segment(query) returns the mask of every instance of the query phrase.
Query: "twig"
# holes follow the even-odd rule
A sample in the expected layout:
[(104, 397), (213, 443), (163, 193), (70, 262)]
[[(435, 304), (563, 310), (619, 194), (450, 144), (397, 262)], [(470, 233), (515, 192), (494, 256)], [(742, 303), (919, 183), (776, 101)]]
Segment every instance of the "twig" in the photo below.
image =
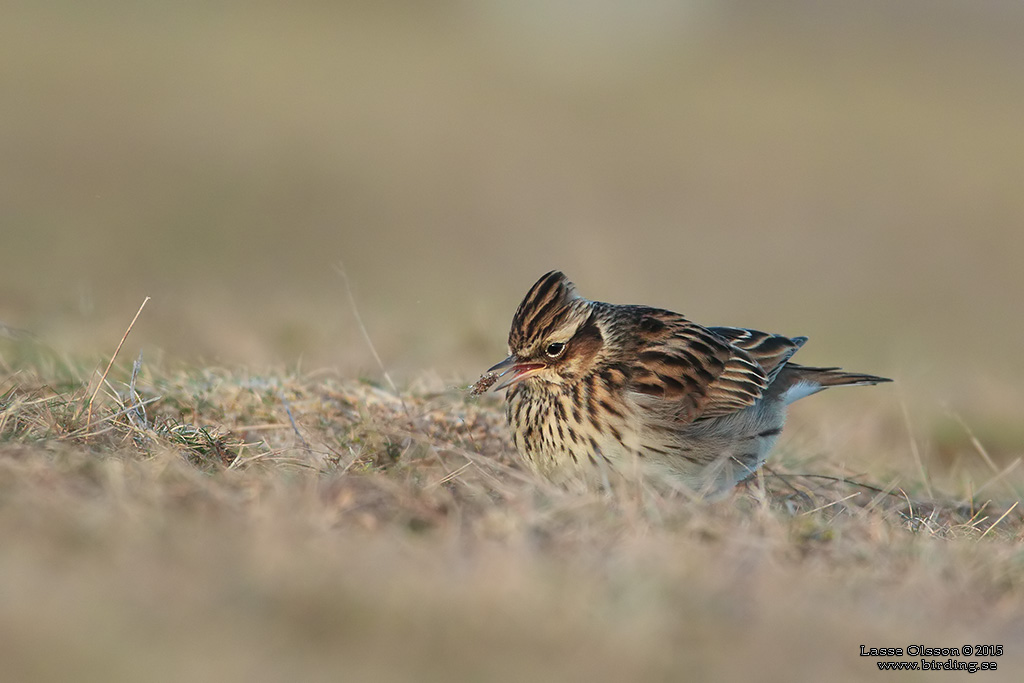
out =
[[(115, 420), (119, 417), (126, 415), (137, 406), (133, 405), (123, 408), (117, 412), (104, 417), (97, 421), (97, 427), (105, 423)], [(60, 438), (66, 438), (70, 439), (91, 436), (98, 436), (100, 432), (89, 434), (88, 428), (81, 428), (68, 433)], [(143, 408), (162, 399), (162, 396), (156, 396), (139, 403)]]
[(807, 491), (802, 491), (795, 486), (789, 479), (789, 475), (778, 472), (766, 464), (758, 470), (759, 474), (763, 472), (762, 476), (767, 477), (777, 478), (796, 495), (801, 495), (812, 501), (812, 498)]
[(901, 397), (900, 404), (907, 430), (911, 451), (915, 461), (920, 471), (926, 492), (930, 498), (934, 498), (934, 494), (929, 480), (928, 473), (925, 467), (914, 435), (911, 421), (906, 402)]
[(947, 407), (946, 413), (960, 425), (967, 435), (972, 445), (988, 466), (994, 473), (998, 474), (999, 469), (987, 451), (962, 417)]
[(142, 303), (125, 332), (101, 377), (99, 383), (89, 399), (87, 412), (86, 433), (88, 432), (91, 422), (91, 418), (93, 410), (93, 403), (100, 389), (103, 385), (110, 370), (119, 352), (143, 309), (151, 297), (147, 296)]
[(386, 381), (397, 396), (398, 390), (394, 382), (385, 368), (380, 356), (377, 352), (366, 327), (361, 318), (344, 265), (340, 262), (335, 265), (335, 269), (343, 279), (345, 286), (346, 292), (353, 314), (367, 344)]
[(871, 512), (877, 506), (887, 497), (899, 497), (893, 492), (899, 484), (901, 478), (897, 475), (884, 488), (868, 487), (868, 490), (873, 490), (877, 493), (868, 504), (864, 507), (865, 512)]
[[(978, 517), (984, 510), (988, 506), (991, 501), (989, 500), (982, 504), (982, 505), (975, 513), (972, 508), (972, 517), (964, 524), (971, 526), (976, 527), (979, 522), (975, 521)], [(973, 496), (971, 502), (973, 507)]]
[(264, 423), (266, 424), (244, 425), (238, 425), (232, 428), (233, 431), (244, 431), (248, 432), (253, 431), (268, 431), (288, 428), (288, 424), (278, 423)]
[(818, 507), (803, 513), (803, 515), (809, 515), (816, 512), (823, 510), (829, 507), (833, 506), (860, 495), (861, 492), (857, 491), (843, 498)]
[[(1019, 456), (1018, 458), (1016, 458), (1006, 467), (984, 483), (973, 492), (976, 497), (980, 492), (988, 487), (992, 484), (1002, 479), (1021, 464), (1022, 460)], [(1014, 493), (1017, 493), (1015, 488), (1010, 485), (1008, 485)], [(1018, 493), (1018, 498), (1022, 497)]]
[[(975, 449), (995, 475), (995, 477), (984, 484), (981, 488), (987, 486), (995, 480), (1001, 479), (1010, 471), (1019, 464), (1019, 458), (1004, 470), (1000, 471), (998, 467), (980, 441), (962, 417), (948, 408), (946, 413), (958, 422), (968, 436), (971, 443)], [(1018, 499), (1024, 497), (1018, 489), (1010, 481), (1004, 482), (1008, 489), (1016, 495)]]
[(898, 489), (903, 496), (907, 503), (909, 507), (909, 517), (912, 522), (914, 518), (914, 514), (913, 503), (903, 488)]
[(144, 430), (148, 430), (150, 426), (148, 420), (144, 407), (140, 402), (141, 398), (136, 388), (136, 383), (143, 359), (143, 353), (141, 349), (138, 358), (134, 361), (132, 372), (128, 389), (129, 393), (129, 399), (132, 403), (130, 411), (126, 414), (130, 421), (134, 422), (138, 420)]
[(986, 530), (982, 535), (981, 538), (983, 538), (997, 525), (1017, 507), (1019, 501), (1015, 501), (1013, 505), (1005, 512), (991, 525)]
[(287, 415), (293, 429), (303, 447), (307, 452), (311, 452), (312, 450), (309, 445), (300, 432), (291, 410), (290, 404), (282, 390), (279, 394), (279, 396), (284, 406)]
[[(779, 478), (785, 481), (784, 477), (796, 477), (808, 479), (821, 479), (842, 484), (852, 485), (883, 494), (891, 493), (891, 489), (887, 490), (846, 477), (838, 477), (829, 475), (813, 474), (788, 473), (785, 475), (780, 474), (770, 470), (768, 476)], [(789, 484), (792, 488), (796, 488)]]
[(427, 489), (446, 483), (460, 474), (465, 470), (476, 465), (472, 461), (468, 461), (463, 465), (455, 470), (445, 475), (444, 477), (437, 481), (427, 485)]

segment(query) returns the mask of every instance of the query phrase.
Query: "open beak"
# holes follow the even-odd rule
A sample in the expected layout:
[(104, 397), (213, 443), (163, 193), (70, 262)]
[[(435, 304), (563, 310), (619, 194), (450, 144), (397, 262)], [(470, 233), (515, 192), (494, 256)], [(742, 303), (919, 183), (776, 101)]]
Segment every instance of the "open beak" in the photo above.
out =
[(522, 362), (514, 355), (512, 355), (488, 369), (487, 373), (498, 373), (498, 379), (505, 378), (501, 382), (494, 386), (491, 390), (496, 391), (506, 388), (534, 374), (545, 367), (542, 363), (530, 363)]

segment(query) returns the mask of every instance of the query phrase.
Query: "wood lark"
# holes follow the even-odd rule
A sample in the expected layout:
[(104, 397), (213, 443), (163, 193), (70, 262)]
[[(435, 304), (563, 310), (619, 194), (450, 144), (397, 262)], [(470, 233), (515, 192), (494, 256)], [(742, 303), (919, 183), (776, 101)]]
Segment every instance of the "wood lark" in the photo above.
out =
[(836, 368), (806, 367), (789, 361), (807, 339), (732, 327), (703, 327), (674, 312), (642, 306), (610, 304), (583, 299), (562, 272), (552, 271), (537, 280), (515, 312), (508, 339), (510, 356), (488, 370), (473, 388), (474, 393), (507, 388), (506, 411), (514, 444), (530, 468), (557, 483), (607, 487), (613, 478), (638, 474), (681, 483), (702, 494), (722, 494), (761, 467), (783, 427), (787, 404), (831, 386), (875, 384), (892, 380), (872, 375), (848, 373)]

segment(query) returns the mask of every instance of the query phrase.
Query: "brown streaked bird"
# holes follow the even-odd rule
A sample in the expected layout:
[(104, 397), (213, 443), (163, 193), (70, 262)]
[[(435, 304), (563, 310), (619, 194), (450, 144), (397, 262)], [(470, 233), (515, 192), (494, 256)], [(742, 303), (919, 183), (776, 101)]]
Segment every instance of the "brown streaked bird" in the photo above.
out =
[(674, 312), (637, 305), (617, 305), (587, 300), (578, 295), (573, 284), (560, 272), (552, 270), (534, 283), (514, 315), (508, 339), (510, 356), (490, 369), (478, 383), (478, 391), (507, 389), (506, 410), (514, 444), (530, 468), (557, 483), (607, 487), (613, 478), (641, 474), (681, 483), (700, 494), (720, 494), (755, 472), (763, 463), (784, 426), (787, 404), (831, 386), (871, 385), (892, 380), (872, 375), (843, 372), (838, 368), (806, 367), (789, 361), (807, 339), (732, 327), (703, 327)]

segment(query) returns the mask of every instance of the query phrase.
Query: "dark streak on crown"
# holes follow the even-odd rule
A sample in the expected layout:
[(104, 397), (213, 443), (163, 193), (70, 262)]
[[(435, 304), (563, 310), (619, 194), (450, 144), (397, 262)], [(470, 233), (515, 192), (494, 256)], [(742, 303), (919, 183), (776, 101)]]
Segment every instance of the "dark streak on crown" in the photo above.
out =
[(568, 305), (577, 297), (574, 285), (559, 271), (551, 271), (540, 278), (529, 291), (519, 306), (513, 318), (508, 340), (509, 346), (514, 351), (528, 345), (530, 340), (542, 338), (558, 327), (565, 319), (569, 312)]

